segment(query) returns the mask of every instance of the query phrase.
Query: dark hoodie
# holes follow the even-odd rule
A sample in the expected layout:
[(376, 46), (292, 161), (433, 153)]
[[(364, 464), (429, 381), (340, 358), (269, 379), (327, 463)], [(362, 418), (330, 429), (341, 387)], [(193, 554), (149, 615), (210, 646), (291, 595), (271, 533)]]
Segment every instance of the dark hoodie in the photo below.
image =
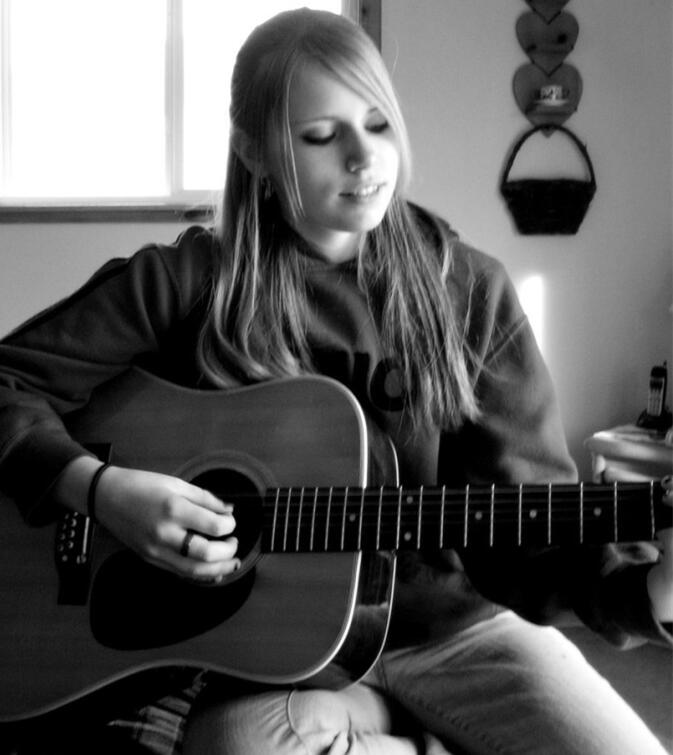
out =
[[(467, 345), (474, 356), (472, 377), (481, 410), (480, 418), (448, 433), (431, 427), (412, 431), (405, 415), (393, 364), (381, 350), (378, 333), (357, 283), (355, 263), (334, 265), (311, 257), (307, 262), (307, 287), (311, 319), (307, 336), (317, 369), (350, 387), (365, 409), (392, 438), (398, 452), (401, 481), (405, 486), (574, 482), (576, 471), (567, 449), (551, 381), (512, 285), (500, 263), (453, 238), (453, 264), (447, 293), (466, 332)], [(178, 384), (206, 388), (194, 356), (197, 336), (207, 303), (215, 242), (211, 231), (192, 226), (171, 245), (148, 245), (129, 258), (109, 261), (78, 292), (28, 321), (0, 342), (0, 490), (15, 500), (29, 524), (41, 524), (56, 516), (49, 492), (67, 464), (86, 451), (67, 434), (60, 417), (86, 404), (93, 389), (136, 365)], [(574, 615), (618, 645), (626, 646), (664, 635), (652, 616), (644, 580), (658, 552), (648, 544), (575, 548), (457, 549), (425, 554), (401, 553), (398, 568), (397, 612), (392, 625), (391, 643), (419, 642), (439, 632), (454, 632), (506, 606), (537, 623), (555, 623)], [(452, 233), (441, 221), (418, 209), (418, 217), (430, 238)]]

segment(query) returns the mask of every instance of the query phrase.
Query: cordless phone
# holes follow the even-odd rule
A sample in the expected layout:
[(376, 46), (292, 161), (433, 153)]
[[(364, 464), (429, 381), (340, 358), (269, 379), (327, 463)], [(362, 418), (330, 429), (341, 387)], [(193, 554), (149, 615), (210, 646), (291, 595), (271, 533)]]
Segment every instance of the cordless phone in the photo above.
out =
[(672, 419), (671, 412), (666, 409), (665, 401), (667, 386), (667, 364), (665, 361), (662, 365), (655, 365), (652, 369), (650, 375), (647, 408), (640, 416), (637, 423), (639, 427), (664, 431), (671, 426)]
[(660, 417), (664, 411), (664, 405), (667, 382), (667, 376), (666, 363), (662, 366), (654, 366), (650, 373), (647, 414), (653, 417)]

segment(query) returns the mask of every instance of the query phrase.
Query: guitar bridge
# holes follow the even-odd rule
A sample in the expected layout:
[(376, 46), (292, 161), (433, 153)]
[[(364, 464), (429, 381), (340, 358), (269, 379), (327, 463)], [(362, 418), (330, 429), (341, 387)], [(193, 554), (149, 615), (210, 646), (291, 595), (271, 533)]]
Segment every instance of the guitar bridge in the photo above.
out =
[(66, 605), (86, 605), (88, 598), (91, 574), (91, 561), (94, 523), (86, 515), (72, 511), (67, 511), (59, 520), (56, 528), (55, 557), (59, 583), (58, 596), (58, 603)]
[[(84, 514), (67, 510), (57, 522), (55, 537), (55, 559), (59, 585), (57, 603), (63, 605), (85, 605), (88, 601), (92, 569), (93, 538), (95, 526), (94, 521)], [(106, 443), (87, 444), (87, 448), (102, 460), (107, 461), (111, 455), (111, 445)]]

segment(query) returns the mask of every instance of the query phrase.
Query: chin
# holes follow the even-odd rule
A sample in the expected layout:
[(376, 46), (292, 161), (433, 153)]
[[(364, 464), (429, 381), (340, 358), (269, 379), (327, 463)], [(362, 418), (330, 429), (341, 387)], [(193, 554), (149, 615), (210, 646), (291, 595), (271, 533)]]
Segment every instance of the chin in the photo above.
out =
[(389, 201), (384, 203), (380, 203), (375, 206), (368, 206), (356, 208), (353, 212), (353, 217), (351, 222), (345, 222), (350, 227), (346, 230), (364, 232), (372, 230), (378, 226), (382, 222), (389, 205)]

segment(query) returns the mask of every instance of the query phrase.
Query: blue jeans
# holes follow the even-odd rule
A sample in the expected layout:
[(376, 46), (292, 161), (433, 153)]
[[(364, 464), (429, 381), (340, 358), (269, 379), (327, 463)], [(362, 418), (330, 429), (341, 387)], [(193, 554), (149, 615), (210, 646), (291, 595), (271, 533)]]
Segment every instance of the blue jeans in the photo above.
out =
[(637, 715), (583, 657), (577, 648), (555, 629), (532, 625), (508, 611), (479, 623), (447, 639), (417, 647), (386, 652), (362, 682), (337, 692), (315, 690), (275, 691), (214, 704), (194, 714), (188, 726), (184, 748), (185, 755), (371, 755), (491, 755), (496, 754), (665, 755), (665, 750)]

